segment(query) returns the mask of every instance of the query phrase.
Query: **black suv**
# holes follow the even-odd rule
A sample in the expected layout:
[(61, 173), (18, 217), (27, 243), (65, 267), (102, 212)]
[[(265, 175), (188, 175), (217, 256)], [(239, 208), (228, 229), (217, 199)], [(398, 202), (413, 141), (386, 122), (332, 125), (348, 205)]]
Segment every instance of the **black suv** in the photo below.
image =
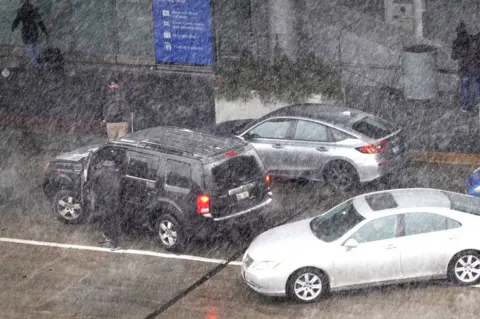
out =
[(122, 167), (124, 194), (122, 200), (123, 214), (130, 220), (152, 228), (159, 237), (161, 245), (168, 250), (181, 250), (192, 237), (203, 238), (230, 224), (257, 223), (262, 217), (264, 209), (272, 201), (270, 187), (270, 178), (254, 148), (250, 144), (234, 137), (223, 137), (170, 127), (157, 127), (151, 129), (135, 132), (119, 140), (99, 146), (88, 147), (59, 155), (46, 166), (43, 184), (44, 191), (54, 207), (55, 214), (65, 222), (78, 223), (84, 221), (96, 211), (92, 183), (88, 180), (101, 168), (104, 161), (109, 160), (114, 156), (117, 161), (125, 163)]

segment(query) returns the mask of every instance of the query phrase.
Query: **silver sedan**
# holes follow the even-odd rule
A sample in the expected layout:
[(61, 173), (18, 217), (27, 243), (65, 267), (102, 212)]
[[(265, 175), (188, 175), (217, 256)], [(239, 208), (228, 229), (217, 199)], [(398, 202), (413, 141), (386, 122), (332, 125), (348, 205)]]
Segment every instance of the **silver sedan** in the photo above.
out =
[(433, 189), (399, 189), (365, 194), (342, 203), (322, 215), (274, 228), (260, 235), (253, 241), (243, 257), (242, 277), (252, 289), (262, 294), (274, 296), (287, 296), (302, 302), (311, 302), (325, 296), (329, 291), (426, 279), (447, 278), (461, 285), (477, 284), (480, 280), (480, 198)]

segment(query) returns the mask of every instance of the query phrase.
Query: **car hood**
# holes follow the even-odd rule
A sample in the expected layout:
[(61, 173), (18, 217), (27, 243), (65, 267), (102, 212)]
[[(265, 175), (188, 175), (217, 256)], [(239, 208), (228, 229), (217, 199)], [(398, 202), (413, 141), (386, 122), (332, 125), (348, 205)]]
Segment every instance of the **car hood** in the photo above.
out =
[(314, 218), (309, 218), (274, 228), (259, 235), (251, 244), (247, 251), (250, 257), (256, 260), (282, 260), (286, 258), (291, 258), (296, 255), (301, 255), (305, 253), (310, 253), (316, 247), (325, 246), (326, 243), (318, 239), (312, 232), (310, 228), (310, 221)]
[(82, 160), (87, 157), (90, 151), (94, 151), (98, 149), (102, 144), (94, 144), (96, 145), (91, 145), (82, 147), (72, 151), (60, 154), (55, 157), (56, 160), (60, 160), (71, 161), (77, 162)]

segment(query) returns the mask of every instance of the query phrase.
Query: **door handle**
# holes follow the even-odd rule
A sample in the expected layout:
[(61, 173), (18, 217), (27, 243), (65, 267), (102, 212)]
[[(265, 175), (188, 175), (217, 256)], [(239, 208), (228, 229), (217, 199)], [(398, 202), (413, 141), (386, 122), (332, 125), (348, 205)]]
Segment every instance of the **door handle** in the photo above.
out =
[(317, 147), (316, 150), (321, 152), (325, 152), (329, 150), (327, 148), (322, 146), (323, 147)]
[(280, 144), (273, 144), (272, 147), (276, 149), (280, 149), (284, 147)]
[(397, 247), (395, 246), (397, 245), (392, 244), (388, 245), (385, 249), (394, 249)]

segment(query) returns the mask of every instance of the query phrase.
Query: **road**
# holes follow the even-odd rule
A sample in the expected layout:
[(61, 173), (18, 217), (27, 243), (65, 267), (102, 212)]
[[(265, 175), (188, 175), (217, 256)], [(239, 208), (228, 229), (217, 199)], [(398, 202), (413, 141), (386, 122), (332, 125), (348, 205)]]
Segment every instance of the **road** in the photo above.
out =
[[(480, 289), (475, 287), (458, 287), (445, 282), (404, 285), (332, 294), (328, 299), (309, 305), (299, 305), (281, 298), (267, 298), (254, 293), (240, 280), (239, 257), (251, 239), (232, 240), (225, 236), (215, 237), (206, 242), (196, 242), (181, 256), (170, 254), (159, 248), (153, 235), (134, 231), (122, 237), (122, 250), (113, 252), (100, 245), (101, 238), (96, 224), (66, 225), (56, 220), (50, 213), (50, 207), (38, 186), (32, 185), (28, 192), (0, 201), (0, 300), (1, 318), (247, 318), (469, 318), (476, 317), (480, 310), (477, 300), (480, 296)], [(268, 228), (278, 224), (317, 215), (354, 194), (388, 188), (407, 187), (432, 187), (462, 192), (463, 178), (471, 172), (473, 167), (458, 165), (417, 164), (411, 165), (397, 177), (363, 186), (361, 190), (343, 195), (333, 194), (326, 188), (314, 183), (302, 184), (289, 181), (274, 181), (275, 202)]]

